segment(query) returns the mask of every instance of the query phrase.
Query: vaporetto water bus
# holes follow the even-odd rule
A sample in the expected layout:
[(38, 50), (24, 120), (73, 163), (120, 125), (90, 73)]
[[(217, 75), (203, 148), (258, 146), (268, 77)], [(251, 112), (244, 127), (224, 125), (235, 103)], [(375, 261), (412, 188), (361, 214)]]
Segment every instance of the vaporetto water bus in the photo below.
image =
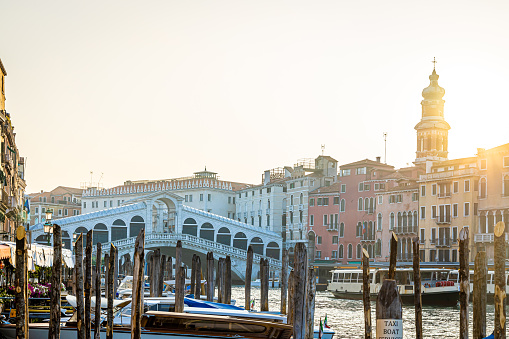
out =
[[(421, 268), (421, 296), (423, 305), (448, 306), (455, 306), (459, 299), (459, 286), (450, 279), (451, 269)], [(330, 272), (333, 274), (328, 284), (328, 290), (337, 298), (355, 300), (362, 300), (363, 273), (362, 269), (337, 269)], [(413, 268), (396, 268), (395, 279), (397, 283), (401, 300), (404, 305), (414, 305), (414, 289)], [(370, 270), (370, 299), (375, 301), (384, 280), (388, 277), (389, 268), (374, 268)]]

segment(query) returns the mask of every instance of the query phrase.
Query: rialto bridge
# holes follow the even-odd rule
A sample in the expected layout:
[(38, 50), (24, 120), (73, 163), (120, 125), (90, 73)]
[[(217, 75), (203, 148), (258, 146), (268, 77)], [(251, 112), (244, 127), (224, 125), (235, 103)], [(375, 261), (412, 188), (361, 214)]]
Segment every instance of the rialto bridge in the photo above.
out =
[[(264, 257), (268, 258), (270, 269), (279, 270), (281, 266), (282, 237), (274, 232), (183, 205), (183, 198), (168, 191), (163, 191), (150, 194), (131, 200), (126, 201), (118, 207), (55, 220), (54, 222), (62, 227), (63, 241), (65, 248), (73, 249), (72, 235), (82, 233), (85, 237), (88, 230), (93, 230), (93, 244), (102, 243), (103, 252), (109, 250), (109, 243), (113, 243), (118, 249), (119, 259), (128, 254), (132, 259), (134, 252), (134, 242), (141, 229), (145, 229), (145, 255), (149, 254), (152, 249), (160, 248), (162, 254), (174, 257), (176, 242), (181, 239), (183, 247), (183, 262), (190, 267), (194, 253), (201, 257), (202, 267), (205, 266), (207, 252), (212, 251), (216, 261), (221, 257), (230, 256), (232, 261), (232, 279), (244, 281), (247, 249), (250, 244), (254, 252), (253, 279), (257, 278), (260, 259)], [(46, 245), (48, 236), (44, 233), (43, 224), (39, 223), (30, 228), (32, 240)]]

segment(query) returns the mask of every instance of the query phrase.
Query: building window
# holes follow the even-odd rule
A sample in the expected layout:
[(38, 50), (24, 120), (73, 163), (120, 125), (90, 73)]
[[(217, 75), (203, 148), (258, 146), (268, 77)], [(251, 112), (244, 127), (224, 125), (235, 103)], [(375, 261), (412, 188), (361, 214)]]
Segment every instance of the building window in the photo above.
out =
[(424, 197), (426, 194), (426, 187), (427, 186), (423, 185), (421, 187), (421, 197)]
[(317, 236), (317, 244), (320, 245), (322, 244), (322, 236)]
[(344, 224), (342, 221), (340, 224), (339, 235), (339, 237), (343, 238), (344, 236)]
[[(203, 201), (203, 194), (200, 194), (200, 201)], [(247, 191), (246, 194), (247, 196)]]
[(509, 167), (509, 156), (505, 156), (504, 158), (503, 156), (503, 167)]
[(464, 192), (470, 192), (470, 180), (465, 180), (464, 183)]
[(358, 211), (362, 211), (363, 209), (363, 200), (364, 199), (360, 198), (358, 200)]
[(418, 193), (414, 192), (412, 195), (412, 201), (414, 202), (418, 201)]
[(64, 209), (64, 216), (67, 216), (68, 214), (68, 209)]
[(317, 206), (322, 206), (322, 198), (317, 198)]
[(425, 219), (425, 218), (426, 212), (425, 214), (426, 209), (425, 206), (421, 206), (420, 209), (420, 219)]
[(357, 244), (357, 248), (356, 255), (357, 259), (361, 258), (362, 254), (362, 246), (359, 244)]
[(333, 200), (333, 204), (335, 205), (339, 205), (339, 197), (334, 197)]
[(321, 251), (316, 251), (316, 258), (319, 259), (321, 258)]
[(342, 243), (339, 247), (339, 258), (342, 259), (343, 259), (344, 255), (344, 247)]
[(328, 222), (328, 215), (324, 214), (326, 215), (323, 215), (323, 226), (327, 226), (328, 225), (327, 220)]
[(341, 176), (349, 176), (351, 174), (351, 170), (350, 169), (346, 169), (341, 171)]
[(62, 211), (60, 208), (58, 211), (58, 215), (61, 216), (62, 216)]
[(437, 186), (436, 184), (432, 184), (432, 196), (435, 196), (437, 193)]
[(86, 202), (83, 202), (83, 208), (86, 208)]
[(314, 215), (310, 215), (310, 226), (314, 226)]
[(111, 199), (109, 202), (109, 207), (112, 207), (113, 206), (113, 202)]
[(487, 191), (486, 178), (481, 178), (479, 182), (480, 190), (480, 194), (479, 198), (486, 198), (487, 194)]
[(503, 184), (503, 196), (509, 196), (509, 175), (504, 175)]
[(465, 202), (464, 205), (464, 216), (469, 216), (470, 214), (470, 204), (469, 202)]
[(359, 168), (356, 169), (356, 174), (366, 174), (366, 167), (361, 167)]
[(340, 212), (345, 212), (345, 207), (346, 203), (345, 199), (341, 199), (340, 206)]
[(332, 251), (331, 258), (332, 258), (336, 259), (337, 257), (337, 251)]
[(353, 252), (353, 248), (352, 244), (348, 244), (348, 251), (347, 255), (348, 259), (352, 259)]
[(51, 203), (55, 203), (55, 198), (53, 197), (51, 197)]
[(358, 190), (360, 192), (362, 192), (364, 188), (364, 183), (360, 182), (362, 183), (359, 183)]
[(454, 182), (453, 183), (453, 193), (458, 193), (459, 191), (459, 183), (460, 182), (456, 181)]
[(458, 217), (458, 204), (453, 204), (453, 217)]
[(346, 193), (346, 184), (341, 184), (341, 193)]
[(395, 223), (395, 216), (394, 212), (391, 212), (390, 217), (390, 228), (389, 228), (390, 230), (394, 229)]
[(432, 208), (431, 218), (433, 219), (437, 218), (437, 206), (431, 206)]
[[(211, 194), (208, 194), (208, 201), (211, 201)], [(253, 190), (253, 192), (254, 192), (254, 191)]]
[(332, 239), (332, 244), (338, 244), (338, 236), (333, 236)]
[(379, 196), (378, 197), (378, 204), (383, 204), (383, 196), (381, 195)]
[(422, 228), (420, 230), (420, 240), (419, 238), (420, 244), (425, 244), (425, 230), (426, 229)]
[(311, 197), (309, 205), (312, 206), (314, 206), (315, 200), (316, 199), (312, 198)]
[(480, 170), (486, 170), (487, 168), (487, 160), (485, 159), (481, 159), (480, 164)]
[(457, 235), (458, 237), (457, 226), (453, 226), (455, 227), (452, 227), (452, 241), (453, 243), (457, 243), (458, 240)]
[(377, 231), (381, 231), (382, 229), (382, 214), (380, 213), (378, 213), (377, 220)]
[(370, 184), (364, 184), (364, 191), (370, 191)]
[(270, 215), (265, 216), (267, 217), (267, 227), (271, 226), (270, 225)]
[(323, 198), (323, 206), (328, 206), (329, 204), (329, 198)]
[(432, 228), (431, 231), (431, 243), (434, 244), (435, 244), (436, 240), (436, 228)]
[(35, 214), (38, 214), (38, 207), (35, 207)]
[(228, 197), (228, 204), (231, 204), (231, 197)]

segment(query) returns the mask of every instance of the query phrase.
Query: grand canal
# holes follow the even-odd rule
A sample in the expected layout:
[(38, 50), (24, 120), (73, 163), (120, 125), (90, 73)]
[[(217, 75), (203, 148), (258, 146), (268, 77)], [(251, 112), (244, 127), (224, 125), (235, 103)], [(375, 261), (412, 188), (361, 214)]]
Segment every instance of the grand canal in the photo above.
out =
[[(336, 299), (328, 292), (316, 292), (315, 325), (317, 325), (321, 316), (322, 320), (327, 315), (329, 325), (336, 331), (336, 338), (363, 338), (364, 330), (364, 321), (362, 301), (355, 301)], [(459, 304), (455, 307), (423, 307), (423, 333), (425, 338), (459, 338)], [(415, 338), (414, 323), (414, 308), (403, 306), (404, 332), (404, 338)], [(280, 305), (280, 290), (271, 288), (269, 291), (269, 307), (270, 311), (279, 311)], [(244, 306), (244, 286), (234, 286), (232, 289), (232, 298), (237, 300), (237, 305)], [(494, 306), (488, 304), (487, 311), (487, 325), (488, 335), (493, 329)], [(255, 299), (255, 309), (259, 310), (260, 289), (253, 286), (251, 299)], [(470, 313), (469, 317), (470, 323), (470, 333), (472, 330), (472, 305), (470, 305)], [(375, 320), (375, 304), (373, 301), (371, 305), (372, 313), (372, 319)]]

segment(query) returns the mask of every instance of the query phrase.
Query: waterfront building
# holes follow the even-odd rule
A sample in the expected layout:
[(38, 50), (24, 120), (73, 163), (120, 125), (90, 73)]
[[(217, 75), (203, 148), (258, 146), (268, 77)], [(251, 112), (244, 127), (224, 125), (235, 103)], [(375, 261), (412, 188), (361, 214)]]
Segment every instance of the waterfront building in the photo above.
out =
[[(489, 149), (478, 149), (477, 158), (477, 163), (479, 175), (479, 180), (474, 185), (478, 191), (478, 211), (473, 210), (478, 213), (478, 227), (474, 229), (477, 231), (473, 236), (476, 250), (486, 250), (489, 261), (494, 259), (494, 225), (498, 222), (503, 220), (506, 224), (506, 232), (509, 221), (509, 144), (505, 144)], [(506, 233), (506, 242), (508, 241), (508, 237)]]
[[(121, 206), (125, 202), (138, 198), (147, 194), (147, 192), (170, 191), (183, 198), (184, 205), (228, 218), (235, 219), (235, 207), (236, 191), (249, 186), (249, 185), (241, 183), (220, 180), (217, 173), (205, 170), (203, 171), (195, 172), (193, 176), (178, 178), (159, 180), (142, 180), (134, 181), (128, 180), (122, 185), (107, 189), (88, 188), (83, 192), (82, 203), (82, 212), (87, 213)], [(164, 228), (168, 233), (175, 225), (174, 215), (169, 216), (165, 214), (165, 207), (160, 203), (154, 206), (154, 213), (155, 217), (164, 219)]]
[(81, 199), (83, 190), (81, 189), (62, 186), (59, 186), (48, 192), (42, 191), (38, 193), (32, 193), (28, 195), (31, 210), (29, 223), (31, 226), (40, 222), (45, 222), (45, 213), (48, 209), (52, 211), (52, 216), (54, 220), (70, 216), (75, 216), (81, 214)]
[(1, 134), (1, 158), (0, 181), (1, 188), (0, 211), (0, 239), (13, 241), (16, 227), (21, 223), (26, 222), (27, 214), (24, 208), (26, 183), (25, 180), (25, 159), (19, 155), (19, 151), (16, 145), (14, 127), (11, 118), (11, 114), (7, 112), (5, 104), (6, 99), (5, 80), (7, 73), (2, 61), (0, 59), (0, 112)]
[(376, 161), (366, 159), (340, 166), (340, 197), (339, 228), (344, 230), (343, 236), (339, 238), (339, 245), (338, 260), (344, 263), (355, 261), (356, 262), (362, 259), (362, 247), (365, 247), (372, 259), (374, 256), (377, 237), (375, 193), (385, 189), (387, 183), (385, 177), (391, 174), (395, 171), (393, 166), (382, 163), (378, 156)]
[[(344, 245), (339, 245), (339, 238), (344, 236), (344, 225), (340, 230), (339, 223), (340, 191), (341, 183), (337, 182), (329, 186), (320, 187), (310, 192), (309, 197), (308, 237), (309, 241), (309, 257), (311, 261), (322, 260), (338, 260), (338, 255), (339, 247)], [(340, 253), (344, 253), (342, 247)]]

